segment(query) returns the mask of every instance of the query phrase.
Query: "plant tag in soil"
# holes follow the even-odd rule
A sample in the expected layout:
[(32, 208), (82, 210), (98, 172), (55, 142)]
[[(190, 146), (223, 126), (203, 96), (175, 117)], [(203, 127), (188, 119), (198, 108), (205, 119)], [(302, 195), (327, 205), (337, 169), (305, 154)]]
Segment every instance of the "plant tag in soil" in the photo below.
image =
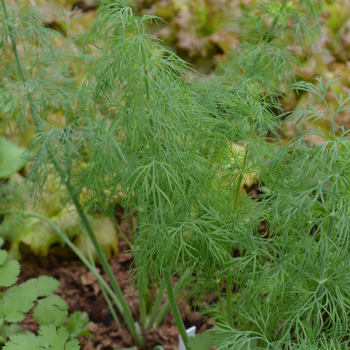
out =
[[(189, 338), (190, 337), (195, 337), (196, 330), (196, 326), (192, 326), (192, 327), (186, 330), (186, 332)], [(186, 350), (186, 348), (183, 342), (181, 335), (179, 335), (179, 345), (178, 350)]]

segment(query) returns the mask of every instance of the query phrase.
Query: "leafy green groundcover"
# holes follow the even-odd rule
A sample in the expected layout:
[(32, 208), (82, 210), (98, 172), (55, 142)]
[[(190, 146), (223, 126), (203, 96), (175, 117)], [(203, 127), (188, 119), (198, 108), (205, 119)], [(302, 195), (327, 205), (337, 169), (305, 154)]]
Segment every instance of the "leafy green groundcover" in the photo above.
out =
[[(24, 350), (22, 349), (35, 350), (47, 349), (56, 350), (80, 350), (79, 342), (74, 337), (82, 335), (91, 335), (84, 328), (88, 320), (86, 314), (74, 313), (67, 329), (63, 326), (66, 322), (68, 314), (68, 304), (59, 296), (53, 293), (59, 288), (59, 282), (52, 277), (42, 276), (27, 281), (18, 286), (13, 284), (17, 282), (20, 271), (20, 266), (18, 262), (14, 260), (7, 260), (7, 252), (4, 250), (0, 250), (0, 286), (8, 289), (0, 294), (0, 320), (1, 334), (0, 343), (6, 343), (2, 349), (7, 350)], [(33, 309), (33, 318), (38, 322), (40, 327), (37, 338), (34, 334), (28, 332), (21, 332), (21, 328), (15, 324), (22, 321), (27, 313)], [(11, 340), (6, 341), (9, 335)]]

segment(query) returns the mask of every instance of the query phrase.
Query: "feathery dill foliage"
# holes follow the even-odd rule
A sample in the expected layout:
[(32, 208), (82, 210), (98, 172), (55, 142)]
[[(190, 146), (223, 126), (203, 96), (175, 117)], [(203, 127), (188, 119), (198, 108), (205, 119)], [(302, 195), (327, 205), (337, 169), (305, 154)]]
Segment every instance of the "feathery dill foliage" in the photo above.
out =
[[(60, 49), (54, 47), (52, 38), (58, 34), (42, 26), (42, 18), (35, 10), (19, 6), (5, 14), (2, 6), (0, 32), (2, 57), (11, 54), (9, 39), (16, 40), (19, 49), (1, 63), (0, 95), (7, 122), (15, 121), (16, 128), (29, 134), (34, 130), (32, 154), (33, 168), (31, 175), (42, 189), (51, 162), (66, 187), (89, 233), (89, 226), (77, 197), (83, 187), (92, 197), (85, 205), (107, 209), (118, 196), (128, 210), (137, 214), (138, 225), (133, 234), (136, 284), (142, 290), (150, 280), (153, 286), (165, 278), (169, 294), (169, 274), (190, 268), (203, 294), (226, 284), (226, 299), (221, 297), (215, 313), (223, 340), (218, 349), (342, 349), (348, 346), (347, 335), (350, 297), (349, 292), (349, 183), (350, 168), (348, 132), (335, 126), (334, 119), (337, 114), (348, 109), (340, 97), (338, 110), (333, 111), (324, 98), (330, 84), (324, 86), (320, 79), (318, 88), (306, 83), (294, 83), (293, 67), (302, 59), (288, 48), (298, 45), (304, 54), (310, 48), (317, 48), (321, 2), (308, 0), (259, 3), (240, 19), (242, 44), (232, 53), (217, 75), (195, 79), (186, 63), (162, 46), (147, 30), (147, 22), (158, 21), (154, 16), (135, 16), (125, 0), (106, 0), (101, 3), (94, 21), (84, 40), (86, 79), (80, 88), (69, 67), (76, 59), (69, 41)], [(279, 119), (274, 111), (282, 112), (279, 99), (292, 88), (314, 92), (326, 105), (329, 114), (324, 115), (313, 108), (296, 112), (288, 118), (313, 121), (320, 117), (327, 117), (333, 125), (329, 136), (310, 130), (278, 150), (270, 135), (278, 136)], [(256, 201), (241, 193), (241, 184), (259, 177), (263, 193)], [(307, 133), (314, 133), (324, 138), (324, 144), (308, 149), (304, 140)], [(58, 127), (49, 117), (56, 110), (64, 111), (66, 122)], [(125, 319), (134, 339), (138, 336), (131, 314)], [(170, 301), (181, 334), (187, 344), (174, 304)], [(232, 300), (232, 284), (239, 293), (237, 301)], [(121, 301), (120, 290), (112, 285)], [(118, 310), (128, 310), (125, 302)], [(106, 262), (101, 260), (105, 270), (109, 271)]]
[[(203, 117), (205, 111), (194, 97), (184, 80), (188, 75), (188, 68), (184, 62), (154, 41), (147, 31), (146, 22), (159, 19), (150, 15), (138, 19), (124, 1), (111, 2), (106, 1), (100, 7), (87, 39), (101, 49), (102, 56), (90, 68), (84, 89), (92, 89), (102, 116), (96, 122), (95, 132), (90, 148), (93, 159), (86, 171), (85, 184), (98, 197), (106, 185), (112, 192), (121, 191), (125, 197), (125, 204), (137, 212), (138, 222), (134, 250), (136, 270), (141, 287), (150, 275), (154, 283), (161, 278), (163, 271), (197, 262), (203, 259), (222, 260), (230, 257), (219, 242), (212, 238), (212, 232), (220, 218), (209, 208), (216, 189), (210, 164), (201, 151), (207, 131), (201, 124), (216, 125), (216, 120)], [(204, 255), (200, 260), (198, 254)]]
[(319, 40), (321, 32), (319, 20), (319, 16), (322, 11), (322, 0), (298, 0), (292, 1), (284, 0), (282, 1), (263, 1), (248, 7), (242, 18), (238, 18), (234, 21), (239, 25), (237, 30), (240, 40), (240, 45), (232, 51), (228, 62), (222, 67), (226, 74), (239, 81), (243, 80), (249, 83), (259, 83), (265, 91), (272, 94), (279, 93), (284, 88), (288, 88), (289, 84), (294, 81), (295, 76), (294, 67), (312, 50), (323, 50), (319, 45)]
[[(310, 106), (305, 110), (297, 110), (287, 120), (313, 123), (320, 118), (327, 118), (332, 124), (329, 135), (325, 135), (319, 130), (307, 130), (276, 153), (269, 165), (260, 175), (265, 187), (265, 195), (261, 197), (258, 213), (251, 219), (260, 222), (264, 220), (268, 235), (264, 243), (265, 254), (258, 253), (262, 246), (255, 245), (253, 250), (245, 253), (255, 261), (254, 272), (249, 265), (244, 274), (246, 282), (242, 285), (240, 299), (236, 306), (235, 329), (221, 322), (220, 327), (226, 339), (220, 348), (233, 348), (233, 344), (238, 347), (254, 342), (253, 349), (344, 349), (349, 347), (348, 333), (350, 296), (348, 286), (350, 277), (349, 262), (349, 177), (350, 173), (349, 144), (349, 132), (335, 125), (334, 120), (338, 112), (350, 112), (350, 95), (346, 100), (337, 99), (339, 106), (335, 111), (326, 101), (326, 93), (333, 81), (323, 85), (321, 79), (317, 79), (318, 83), (317, 87), (310, 83), (295, 83), (292, 87), (298, 91), (308, 91), (317, 95), (326, 107), (327, 113), (323, 113)], [(307, 147), (304, 140), (307, 135), (317, 135), (325, 141), (314, 148)]]
[[(17, 3), (15, 7), (5, 6), (4, 2), (0, 8), (0, 55), (1, 59), (0, 70), (1, 79), (0, 86), (1, 112), (5, 112), (5, 117), (2, 121), (3, 126), (18, 134), (22, 138), (33, 141), (27, 156), (33, 163), (29, 176), (37, 185), (36, 190), (40, 193), (44, 186), (50, 167), (47, 160), (55, 156), (58, 171), (66, 177), (70, 176), (72, 166), (79, 150), (79, 138), (76, 132), (76, 127), (78, 123), (77, 113), (79, 85), (78, 80), (79, 71), (75, 70), (75, 75), (71, 72), (71, 67), (81, 60), (78, 51), (69, 35), (69, 26), (71, 21), (75, 19), (75, 12), (65, 12), (61, 15), (66, 27), (66, 38), (45, 26), (44, 17), (37, 9)], [(65, 114), (65, 118), (57, 120), (53, 117), (57, 111)], [(17, 44), (13, 50), (13, 42)], [(58, 39), (62, 44), (57, 44)]]

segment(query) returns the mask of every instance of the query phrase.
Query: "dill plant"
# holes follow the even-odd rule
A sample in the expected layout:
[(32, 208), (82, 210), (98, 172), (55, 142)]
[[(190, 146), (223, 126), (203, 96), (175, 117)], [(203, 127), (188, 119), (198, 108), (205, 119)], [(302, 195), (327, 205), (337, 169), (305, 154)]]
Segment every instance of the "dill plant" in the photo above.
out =
[[(48, 169), (52, 165), (68, 192), (93, 243), (113, 288), (105, 287), (124, 319), (136, 343), (143, 343), (127, 304), (91, 229), (85, 211), (92, 207), (108, 210), (118, 196), (130, 215), (137, 214), (137, 227), (133, 230), (134, 281), (141, 294), (140, 305), (147, 287), (165, 285), (171, 309), (185, 345), (191, 348), (176, 302), (170, 276), (178, 272), (185, 282), (191, 273), (203, 294), (217, 290), (220, 298), (215, 312), (218, 327), (216, 338), (209, 335), (220, 349), (274, 349), (345, 348), (348, 311), (341, 311), (350, 302), (347, 290), (348, 219), (347, 206), (348, 134), (342, 127), (338, 136), (333, 116), (346, 108), (340, 98), (338, 111), (332, 112), (325, 99), (329, 84), (315, 88), (312, 84), (294, 83), (294, 67), (302, 59), (289, 50), (288, 45), (299, 45), (305, 55), (309, 48), (317, 49), (322, 2), (309, 0), (257, 3), (240, 21), (242, 43), (221, 66), (217, 74), (206, 77), (198, 76), (188, 65), (149, 34), (146, 23), (161, 20), (154, 16), (136, 16), (126, 0), (102, 1), (93, 24), (83, 40), (86, 70), (82, 86), (74, 79), (69, 67), (70, 60), (81, 62), (81, 56), (71, 55), (69, 43), (60, 52), (53, 48), (51, 36), (56, 34), (41, 25), (37, 12), (23, 8), (9, 12), (2, 0), (2, 55), (10, 44), (13, 57), (1, 65), (5, 78), (1, 84), (2, 96), (7, 96), (6, 109), (7, 121), (14, 117), (19, 130), (34, 130), (32, 179), (37, 179), (39, 191), (43, 187)], [(322, 115), (314, 109), (295, 112), (292, 117), (326, 117), (332, 122), (332, 134), (323, 136), (324, 144), (314, 148), (307, 148), (302, 135), (281, 149), (277, 140), (279, 120), (285, 117), (279, 99), (293, 89), (313, 91), (328, 107), (328, 115)], [(242, 183), (259, 178), (264, 193), (255, 200), (241, 192)], [(54, 126), (47, 118), (56, 107), (65, 112), (66, 122), (64, 126)], [(83, 204), (80, 194), (83, 190), (92, 196)], [(232, 298), (233, 286), (239, 293), (238, 301)], [(226, 287), (225, 299), (219, 294), (224, 283)], [(22, 47), (23, 58), (19, 56), (18, 44)], [(156, 318), (153, 311), (151, 326)]]

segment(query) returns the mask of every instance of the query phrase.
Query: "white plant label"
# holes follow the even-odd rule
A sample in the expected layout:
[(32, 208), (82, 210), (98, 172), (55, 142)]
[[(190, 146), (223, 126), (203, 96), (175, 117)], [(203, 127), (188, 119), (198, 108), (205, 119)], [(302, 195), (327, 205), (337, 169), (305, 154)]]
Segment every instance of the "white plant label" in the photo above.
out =
[[(190, 337), (195, 337), (196, 330), (196, 326), (192, 326), (192, 327), (186, 330), (186, 332), (189, 338)], [(183, 342), (181, 335), (179, 335), (179, 345), (178, 350), (186, 350), (186, 348)]]

